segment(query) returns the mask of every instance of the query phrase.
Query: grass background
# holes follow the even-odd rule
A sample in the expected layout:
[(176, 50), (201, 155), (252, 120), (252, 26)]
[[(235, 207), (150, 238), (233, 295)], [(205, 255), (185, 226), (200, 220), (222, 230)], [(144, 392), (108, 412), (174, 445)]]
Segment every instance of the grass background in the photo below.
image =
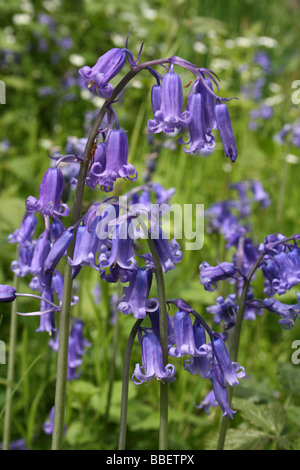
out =
[[(15, 256), (15, 246), (7, 243), (7, 236), (18, 227), (24, 213), (26, 197), (37, 194), (41, 178), (49, 164), (48, 154), (56, 148), (64, 153), (69, 137), (86, 137), (86, 114), (97, 110), (100, 103), (77, 86), (78, 67), (92, 64), (111, 47), (123, 47), (128, 31), (132, 28), (129, 45), (135, 56), (144, 41), (143, 60), (176, 55), (213, 70), (221, 77), (220, 96), (237, 96), (240, 100), (231, 100), (229, 107), (239, 153), (234, 166), (225, 157), (219, 139), (214, 153), (207, 158), (187, 156), (179, 145), (170, 150), (161, 136), (156, 137), (159, 155), (153, 179), (168, 188), (177, 188), (172, 202), (210, 205), (229, 196), (229, 183), (251, 178), (259, 178), (272, 200), (271, 206), (262, 211), (256, 209), (251, 216), (254, 240), (259, 243), (270, 233), (281, 232), (288, 236), (299, 232), (299, 148), (275, 143), (274, 137), (286, 122), (297, 122), (300, 106), (292, 103), (292, 82), (299, 79), (299, 1), (189, 1), (185, 0), (142, 2), (136, 0), (105, 2), (93, 0), (81, 1), (1, 1), (1, 79), (6, 83), (6, 104), (1, 106), (0, 127), (0, 284), (12, 282), (11, 262)], [(226, 448), (299, 449), (300, 387), (300, 368), (291, 362), (292, 342), (300, 338), (299, 323), (288, 331), (282, 329), (274, 315), (265, 313), (255, 321), (244, 324), (239, 361), (245, 367), (250, 379), (241, 383), (233, 404), (238, 412), (230, 427)], [(102, 283), (102, 303), (94, 304), (93, 291), (99, 280), (97, 274), (86, 268), (78, 279), (80, 301), (72, 313), (84, 320), (86, 337), (92, 344), (84, 357), (80, 380), (68, 382), (65, 449), (116, 449), (118, 438), (122, 366), (127, 337), (133, 324), (132, 317), (118, 317), (117, 329), (109, 323), (108, 300), (114, 289)], [(19, 317), (18, 323), (17, 357), (15, 374), (16, 386), (13, 398), (12, 439), (24, 438), (28, 449), (49, 449), (52, 441), (41, 428), (54, 401), (56, 354), (49, 347), (47, 334), (35, 333), (40, 319)], [(177, 380), (170, 388), (170, 420), (169, 449), (207, 449), (215, 447), (221, 415), (220, 410), (213, 410), (209, 416), (193, 405), (199, 404), (209, 390), (209, 384), (184, 372), (181, 361), (177, 361)], [(120, 123), (128, 132), (131, 161), (139, 171), (139, 184), (145, 170), (147, 155), (152, 151), (145, 132), (147, 119), (151, 118), (150, 91), (154, 80), (143, 72), (128, 89), (116, 107)], [(215, 296), (204, 291), (199, 281), (199, 264), (204, 260), (214, 263), (219, 256), (230, 257), (222, 248), (222, 240), (206, 233), (204, 247), (198, 252), (185, 251), (182, 263), (166, 275), (167, 298), (184, 297), (211, 323), (205, 308), (213, 303)], [(157, 449), (159, 412), (158, 405), (159, 383), (153, 382), (148, 386), (130, 386), (127, 449)], [(254, 53), (262, 50), (268, 52), (273, 69), (266, 79), (261, 100), (257, 102), (243, 92), (243, 87), (263, 74), (253, 62)], [(256, 131), (249, 131), (249, 112), (266, 101), (274, 103), (272, 120), (259, 121)], [(0, 339), (9, 347), (10, 308), (4, 304), (1, 308)], [(0, 442), (4, 414), (7, 365), (0, 365)], [(100, 192), (86, 191), (86, 205), (102, 197)], [(140, 360), (139, 344), (134, 344), (132, 366)], [(113, 396), (108, 401), (110, 376), (114, 364)], [(52, 19), (50, 25), (41, 24), (38, 19), (42, 12)], [(20, 279), (20, 289), (28, 292), (28, 279)], [(182, 79), (184, 86), (192, 78), (183, 70)], [(120, 193), (132, 186), (122, 182), (117, 189)], [(257, 295), (262, 292), (262, 280), (258, 279), (256, 285)], [(71, 39), (68, 49), (60, 44), (65, 38)], [(113, 356), (113, 345), (116, 337), (117, 347)]]

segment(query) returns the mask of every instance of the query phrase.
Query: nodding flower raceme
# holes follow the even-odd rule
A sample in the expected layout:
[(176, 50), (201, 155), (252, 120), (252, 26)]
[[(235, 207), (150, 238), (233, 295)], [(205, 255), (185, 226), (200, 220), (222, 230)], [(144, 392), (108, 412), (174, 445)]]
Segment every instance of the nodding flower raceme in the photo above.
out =
[(86, 87), (92, 92), (96, 92), (100, 97), (107, 98), (111, 96), (113, 92), (113, 86), (108, 82), (120, 72), (124, 65), (126, 60), (126, 54), (124, 50), (119, 48), (112, 48), (98, 59), (96, 63), (93, 67), (85, 66), (80, 69), (79, 73), (83, 80)]
[(62, 171), (58, 168), (48, 168), (43, 177), (40, 187), (39, 197), (37, 200), (34, 196), (29, 196), (26, 201), (26, 209), (28, 213), (40, 212), (44, 215), (47, 215), (54, 218), (57, 217), (64, 217), (69, 216), (70, 210), (67, 204), (61, 203), (61, 199), (64, 189), (64, 179)]
[(175, 377), (176, 369), (174, 365), (168, 364), (164, 367), (163, 360), (162, 350), (158, 337), (150, 330), (143, 331), (139, 330), (138, 336), (142, 351), (142, 367), (139, 363), (136, 364), (132, 378), (135, 384), (141, 384), (152, 379), (156, 379), (165, 382), (171, 382), (175, 381)]

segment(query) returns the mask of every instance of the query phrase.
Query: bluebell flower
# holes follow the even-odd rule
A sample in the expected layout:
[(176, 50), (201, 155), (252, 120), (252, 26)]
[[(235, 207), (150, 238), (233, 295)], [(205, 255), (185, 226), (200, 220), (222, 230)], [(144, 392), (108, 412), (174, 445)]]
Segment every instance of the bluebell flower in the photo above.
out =
[[(187, 103), (187, 111), (190, 112), (191, 118), (190, 122), (188, 123), (189, 135), (189, 140), (185, 143), (182, 137), (179, 138), (178, 142), (186, 145), (190, 145), (189, 149), (184, 148), (185, 153), (200, 153), (204, 151), (209, 151), (213, 149), (215, 145), (215, 141), (214, 136), (210, 133), (215, 125), (214, 118), (214, 97), (202, 86), (202, 81), (198, 81), (195, 91), (192, 91), (189, 95)], [(207, 81), (211, 84), (210, 80)]]
[(74, 272), (78, 275), (78, 270), (83, 266), (91, 266), (94, 270), (99, 270), (99, 266), (97, 263), (97, 253), (100, 246), (100, 242), (97, 231), (98, 225), (101, 222), (102, 214), (98, 213), (99, 204), (93, 204), (89, 209), (82, 223), (78, 226), (76, 234), (73, 258), (68, 257), (69, 264), (74, 268)]
[(51, 247), (50, 234), (48, 229), (45, 229), (41, 234), (36, 242), (32, 257), (31, 268), (31, 273), (34, 275), (39, 275), (44, 272), (44, 264), (47, 257), (50, 251)]
[(258, 202), (262, 208), (269, 206), (271, 202), (269, 194), (265, 191), (263, 187), (261, 182), (257, 180), (253, 180), (250, 182), (250, 186), (253, 193), (253, 200), (254, 202)]
[(64, 178), (60, 168), (50, 168), (46, 170), (40, 186), (39, 197), (37, 200), (34, 196), (29, 196), (26, 201), (26, 209), (28, 213), (40, 212), (44, 215), (47, 215), (54, 218), (56, 217), (69, 216), (70, 210), (67, 204), (61, 203), (61, 199), (64, 188)]
[(204, 408), (205, 413), (208, 414), (209, 414), (211, 406), (212, 407), (214, 408), (218, 406), (218, 402), (216, 400), (215, 395), (213, 390), (214, 389), (210, 390), (203, 400), (201, 401), (200, 405), (197, 405), (196, 408), (200, 409)]
[(88, 170), (86, 178), (86, 184), (90, 187), (95, 188), (99, 182), (99, 178), (100, 178), (105, 168), (106, 160), (106, 142), (102, 142), (97, 145), (94, 156), (93, 161), (93, 162), (90, 169)]
[(173, 357), (181, 357), (187, 355), (198, 356), (207, 354), (207, 350), (201, 350), (201, 345), (196, 346), (196, 342), (194, 334), (194, 330), (191, 319), (188, 313), (181, 310), (177, 310), (174, 316), (174, 338), (176, 346), (171, 347), (169, 350), (169, 355)]
[(236, 316), (238, 308), (235, 302), (236, 296), (235, 294), (229, 294), (224, 300), (223, 296), (218, 296), (216, 299), (216, 304), (210, 306), (206, 308), (206, 311), (214, 315), (214, 322), (217, 324), (221, 323), (221, 321), (224, 321), (224, 326), (225, 330), (230, 329), (235, 323)]
[(32, 272), (31, 267), (32, 259), (35, 246), (35, 244), (31, 243), (33, 244), (22, 246), (20, 247), (18, 260), (13, 260), (11, 264), (11, 269), (17, 277), (24, 277), (31, 273)]
[(208, 264), (208, 263), (204, 261), (199, 265), (200, 273), (200, 281), (202, 285), (204, 285), (205, 290), (212, 291), (217, 290), (217, 282), (222, 280), (226, 280), (234, 277), (238, 270), (234, 263), (226, 262), (220, 262), (217, 266), (213, 267)]
[(223, 378), (222, 373), (217, 365), (214, 365), (209, 374), (209, 378), (212, 384), (213, 388), (214, 395), (216, 400), (223, 412), (223, 417), (227, 416), (232, 419), (235, 412), (231, 409), (228, 398), (227, 388), (224, 382)]
[(160, 83), (158, 81), (158, 83), (152, 86), (151, 93), (151, 100), (152, 110), (154, 115), (154, 119), (152, 120), (148, 120), (148, 129), (150, 133), (152, 128), (154, 129), (158, 128), (158, 127), (160, 123), (159, 119), (155, 119), (155, 115), (161, 108), (161, 103), (162, 87)]
[[(82, 364), (82, 359), (85, 353), (87, 347), (91, 346), (90, 342), (84, 338), (83, 333), (83, 321), (79, 319), (75, 319), (73, 322), (70, 333), (69, 338), (68, 366), (67, 371), (67, 380), (77, 380), (80, 376), (78, 369)], [(50, 339), (49, 344), (54, 351), (58, 352), (59, 342), (59, 331), (58, 329), (56, 336)]]
[(85, 85), (91, 92), (96, 92), (101, 97), (107, 98), (111, 96), (113, 91), (113, 86), (109, 82), (120, 72), (124, 65), (126, 60), (126, 55), (123, 49), (116, 48), (112, 48), (98, 59), (96, 63), (92, 68), (88, 66), (82, 67), (79, 71), (80, 76), (83, 78)]
[(54, 421), (54, 413), (55, 407), (53, 406), (50, 411), (49, 414), (49, 419), (43, 424), (43, 428), (44, 432), (48, 435), (52, 435), (53, 431)]
[(175, 264), (181, 262), (183, 254), (180, 248), (179, 244), (175, 239), (171, 239), (169, 242), (161, 227), (157, 226), (152, 229), (150, 235), (154, 243), (159, 257), (163, 272), (165, 273), (175, 268)]
[(52, 223), (50, 223), (49, 229), (50, 235), (50, 239), (53, 244), (66, 229), (63, 223), (60, 218), (55, 218)]
[[(62, 273), (56, 270), (55, 269), (51, 277), (51, 287), (53, 291), (56, 295), (58, 299), (60, 307), (62, 305), (63, 293), (64, 281), (64, 277)], [(72, 306), (78, 303), (79, 299), (78, 295), (73, 295), (71, 301), (71, 306)], [(36, 287), (38, 290), (40, 289), (37, 285)], [(35, 286), (31, 286), (32, 288)]]
[(44, 263), (44, 273), (48, 272), (53, 271), (59, 262), (66, 253), (67, 249), (74, 237), (74, 233), (71, 229), (67, 229), (59, 236), (53, 244), (50, 250)]
[(214, 332), (214, 337), (212, 341), (213, 347), (213, 353), (217, 361), (220, 370), (224, 378), (225, 382), (232, 386), (239, 384), (235, 369), (232, 363), (224, 341), (221, 336)]
[(193, 375), (199, 374), (202, 378), (207, 378), (209, 373), (210, 368), (209, 355), (210, 351), (210, 347), (206, 343), (206, 335), (205, 331), (203, 327), (197, 319), (195, 319), (193, 325), (194, 340), (197, 351), (200, 353), (196, 355), (191, 355), (189, 360), (184, 360), (184, 369)]
[[(191, 118), (190, 112), (186, 111), (182, 113), (183, 105), (183, 93), (181, 79), (179, 75), (174, 72), (174, 67), (172, 63), (169, 71), (163, 77), (161, 93), (161, 104), (160, 109), (155, 111), (154, 116), (154, 120), (148, 120), (148, 131), (151, 133), (161, 133), (159, 132), (169, 133), (185, 126), (190, 122)], [(158, 99), (155, 102), (155, 108), (157, 107)]]
[(132, 234), (130, 234), (129, 229), (131, 222), (130, 220), (123, 220), (115, 225), (111, 239), (109, 239), (109, 243), (104, 244), (100, 247), (99, 262), (100, 268), (103, 269), (117, 265), (121, 268), (126, 269), (135, 269), (137, 263), (135, 259), (135, 253), (133, 247), (133, 243)]
[(223, 146), (225, 155), (233, 162), (236, 160), (238, 154), (234, 134), (232, 128), (229, 112), (227, 107), (225, 103), (221, 103), (217, 102), (215, 108), (215, 115), (217, 127), (218, 129)]
[(28, 213), (26, 212), (22, 220), (20, 227), (8, 236), (8, 243), (16, 243), (20, 245), (26, 245), (31, 243), (34, 234), (36, 229), (37, 223), (37, 219), (35, 214)]
[(253, 58), (253, 63), (257, 64), (261, 67), (265, 74), (269, 74), (270, 73), (272, 68), (271, 65), (271, 60), (267, 53), (264, 51), (260, 51), (256, 52)]
[(9, 285), (0, 285), (0, 302), (4, 303), (8, 303), (14, 301), (16, 297), (16, 289), (13, 287)]
[(262, 273), (266, 279), (264, 283), (264, 293), (270, 296), (274, 295), (274, 293), (283, 294), (295, 286), (300, 283), (300, 248), (294, 246), (289, 252), (281, 251), (270, 258), (265, 260), (261, 267)]
[(174, 194), (175, 192), (175, 188), (173, 188), (165, 189), (163, 186), (156, 182), (151, 183), (151, 187), (154, 192), (157, 204), (168, 204), (171, 198)]
[(128, 163), (128, 139), (125, 131), (121, 129), (112, 129), (108, 134), (106, 141), (105, 153), (106, 151), (105, 167), (99, 175), (97, 182), (106, 192), (112, 191), (114, 183), (119, 178), (123, 178), (134, 182), (137, 178), (137, 174), (136, 170), (132, 164)]
[(295, 320), (300, 317), (300, 294), (297, 292), (297, 296), (298, 304), (292, 305), (286, 304), (278, 300), (273, 298), (269, 298), (263, 299), (262, 306), (271, 312), (278, 314), (281, 318), (279, 322), (285, 329), (289, 329), (294, 326)]
[[(151, 324), (151, 329), (154, 334), (159, 338), (160, 338), (159, 312), (159, 305), (156, 299), (150, 299), (153, 303), (152, 307), (150, 302), (150, 306), (152, 308), (147, 309), (147, 313), (149, 317)], [(168, 311), (166, 312), (167, 318), (168, 343), (168, 348), (169, 348), (173, 346), (175, 342), (174, 329), (174, 320), (173, 316), (169, 315)]]
[(143, 332), (139, 331), (139, 339), (142, 351), (142, 366), (138, 363), (136, 364), (132, 378), (133, 382), (138, 385), (154, 379), (160, 380), (164, 382), (173, 382), (175, 378), (176, 369), (174, 365), (168, 364), (164, 366), (161, 346), (158, 337), (150, 330), (148, 330)]
[(158, 305), (153, 305), (153, 301), (148, 298), (151, 287), (153, 274), (152, 269), (149, 269), (137, 267), (133, 272), (132, 276), (129, 282), (129, 287), (123, 287), (123, 295), (120, 301), (117, 306), (118, 310), (127, 315), (133, 313), (135, 318), (146, 318), (147, 312), (151, 309), (156, 309)]

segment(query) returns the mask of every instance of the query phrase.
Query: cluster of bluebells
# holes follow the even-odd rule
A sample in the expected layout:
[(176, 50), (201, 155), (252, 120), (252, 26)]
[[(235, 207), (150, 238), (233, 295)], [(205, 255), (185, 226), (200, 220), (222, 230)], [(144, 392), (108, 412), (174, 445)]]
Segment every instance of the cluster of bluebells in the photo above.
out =
[[(20, 257), (12, 263), (12, 271), (20, 277), (31, 276), (30, 287), (39, 294), (40, 309), (32, 314), (40, 315), (39, 331), (46, 331), (51, 334), (50, 347), (57, 349), (58, 332), (55, 321), (55, 313), (61, 309), (64, 278), (58, 268), (65, 263), (71, 264), (73, 281), (84, 268), (97, 271), (102, 281), (122, 285), (122, 296), (116, 303), (117, 311), (143, 321), (150, 317), (152, 328), (140, 327), (139, 336), (142, 354), (142, 364), (136, 364), (132, 380), (139, 385), (154, 378), (167, 382), (175, 380), (175, 366), (164, 364), (159, 336), (158, 318), (160, 307), (158, 300), (150, 296), (155, 266), (151, 253), (145, 247), (144, 239), (151, 237), (164, 274), (175, 268), (184, 256), (176, 239), (168, 240), (161, 226), (162, 212), (153, 213), (152, 206), (157, 204), (167, 210), (175, 188), (166, 189), (151, 180), (131, 190), (123, 197), (114, 196), (115, 183), (119, 178), (135, 182), (138, 176), (135, 168), (129, 161), (129, 145), (126, 131), (121, 127), (114, 107), (117, 96), (111, 82), (128, 62), (132, 70), (146, 70), (157, 80), (152, 89), (153, 118), (148, 120), (147, 129), (150, 135), (162, 133), (176, 138), (187, 154), (204, 153), (213, 150), (215, 143), (214, 131), (218, 130), (226, 156), (233, 162), (237, 159), (237, 150), (226, 101), (213, 92), (213, 84), (218, 88), (217, 78), (213, 72), (199, 67), (177, 56), (148, 63), (143, 67), (138, 65), (142, 50), (135, 61), (126, 41), (126, 48), (114, 48), (101, 56), (93, 67), (84, 66), (78, 72), (87, 90), (107, 100), (105, 115), (98, 128), (85, 177), (85, 184), (92, 189), (100, 188), (105, 196), (99, 202), (94, 202), (73, 226), (66, 226), (65, 222), (70, 214), (68, 200), (70, 184), (76, 188), (87, 139), (70, 142), (66, 155), (51, 155), (52, 166), (43, 175), (38, 197), (30, 195), (26, 201), (26, 213), (20, 227), (8, 239), (20, 246)], [(217, 402), (225, 415), (234, 416), (228, 402), (226, 385), (236, 385), (243, 374), (237, 364), (231, 363), (223, 338), (202, 324), (202, 318), (183, 301), (173, 301), (178, 309), (173, 318), (169, 314), (169, 357), (187, 357), (183, 367), (193, 375), (198, 373), (211, 381)], [(68, 379), (78, 378), (77, 369), (80, 365), (87, 344), (82, 335), (83, 323), (79, 320), (72, 325), (69, 348)], [(183, 68), (195, 75), (184, 109), (183, 85), (176, 69)], [(0, 299), (6, 302), (13, 301), (18, 293), (9, 286), (1, 286)], [(35, 236), (38, 214), (44, 220), (44, 229), (39, 236)], [(153, 65), (162, 65), (163, 75), (154, 70)], [(78, 297), (73, 296), (72, 305), (76, 304)], [(72, 243), (74, 248), (70, 257), (69, 248)], [(45, 429), (51, 429), (51, 418)], [(197, 315), (192, 325), (191, 314)], [(211, 339), (206, 341), (205, 330)]]
[[(211, 219), (209, 225), (211, 229), (223, 235), (227, 243), (225, 247), (234, 249), (231, 261), (224, 261), (215, 266), (211, 266), (205, 261), (200, 264), (200, 280), (205, 289), (212, 292), (216, 291), (219, 281), (226, 281), (233, 285), (237, 293), (229, 294), (225, 299), (221, 296), (217, 296), (215, 305), (207, 306), (207, 311), (214, 315), (214, 322), (219, 323), (224, 322), (225, 331), (234, 326), (239, 307), (239, 298), (245, 285), (247, 285), (244, 319), (253, 320), (265, 310), (275, 313), (279, 316), (279, 322), (284, 328), (289, 329), (293, 326), (300, 313), (299, 294), (296, 303), (291, 305), (281, 301), (277, 298), (289, 291), (300, 283), (300, 249), (298, 244), (299, 236), (295, 235), (289, 238), (279, 233), (268, 235), (262, 243), (255, 243), (249, 235), (249, 227), (238, 223), (236, 217), (232, 212), (237, 207), (234, 201), (229, 200), (212, 205), (207, 211)], [(233, 185), (239, 188), (240, 199), (237, 204), (242, 203), (238, 214), (245, 213), (250, 216), (248, 200), (243, 198), (245, 194), (244, 189), (250, 187), (253, 191), (253, 182), (247, 181)], [(254, 297), (253, 281), (258, 271), (263, 275), (264, 283), (263, 293), (265, 297), (260, 299)], [(269, 196), (263, 189), (260, 183), (256, 182), (259, 192), (254, 194), (253, 201), (259, 201), (263, 208), (270, 204)], [(231, 226), (235, 227), (236, 237), (232, 238)], [(222, 211), (221, 207), (227, 209)]]
[[(239, 378), (244, 377), (245, 373), (244, 368), (231, 361), (223, 337), (219, 334), (211, 330), (201, 316), (182, 299), (169, 300), (168, 305), (175, 304), (176, 310), (173, 316), (168, 313), (168, 357), (173, 358), (184, 358), (183, 368), (193, 375), (198, 375), (203, 379), (208, 379), (211, 383), (215, 406), (219, 405), (224, 415), (233, 418), (234, 412), (231, 408), (228, 400), (227, 385), (234, 386), (239, 383)], [(155, 378), (165, 382), (171, 382), (175, 380), (176, 367), (169, 363), (164, 365), (159, 339), (159, 307), (149, 313), (151, 327), (147, 328), (140, 327), (139, 338), (142, 351), (142, 365), (136, 364), (133, 375), (133, 383), (141, 384)], [(211, 341), (206, 341), (208, 336)]]

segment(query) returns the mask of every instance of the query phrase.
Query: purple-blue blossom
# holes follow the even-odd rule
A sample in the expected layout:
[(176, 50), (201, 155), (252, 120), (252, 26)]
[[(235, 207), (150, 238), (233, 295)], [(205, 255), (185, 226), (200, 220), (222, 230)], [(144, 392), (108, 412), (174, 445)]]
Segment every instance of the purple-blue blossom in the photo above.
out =
[(236, 296), (235, 294), (229, 294), (225, 299), (221, 296), (218, 296), (215, 301), (215, 304), (207, 307), (206, 311), (214, 315), (214, 322), (219, 325), (224, 320), (224, 326), (225, 330), (230, 329), (235, 323), (238, 307), (235, 302)]
[(195, 333), (190, 316), (186, 312), (181, 310), (177, 310), (174, 316), (174, 339), (176, 346), (169, 348), (169, 355), (173, 357), (181, 357), (186, 355), (199, 356), (206, 355), (207, 351), (201, 349), (202, 344), (196, 345)]
[[(184, 152), (194, 154), (212, 150), (215, 145), (215, 141), (214, 137), (211, 133), (212, 129), (215, 128), (214, 107), (215, 107), (214, 98), (206, 89), (202, 84), (201, 80), (196, 83), (195, 89), (190, 92), (187, 103), (187, 110), (190, 114), (191, 118), (188, 124), (189, 136), (189, 140), (185, 143), (182, 137), (179, 138), (178, 142), (185, 145), (190, 145), (189, 149), (184, 147)], [(207, 80), (211, 85), (210, 80)]]
[(234, 277), (237, 272), (237, 268), (234, 263), (226, 262), (222, 262), (215, 266), (210, 266), (205, 260), (199, 265), (200, 273), (200, 281), (202, 285), (204, 285), (205, 290), (212, 291), (217, 290), (217, 283), (222, 280), (226, 280)]
[[(128, 139), (125, 131), (121, 129), (111, 129), (107, 136), (105, 143), (105, 158), (101, 156), (102, 165), (99, 161), (96, 169), (93, 165), (91, 172), (94, 172), (91, 178), (94, 185), (98, 184), (107, 192), (112, 191), (115, 181), (119, 178), (123, 178), (134, 182), (137, 178), (137, 173), (135, 167), (130, 163), (128, 163)], [(103, 146), (101, 151), (104, 151)]]
[(138, 334), (142, 352), (142, 366), (138, 363), (136, 364), (132, 378), (133, 382), (138, 385), (154, 379), (160, 380), (164, 382), (173, 382), (175, 378), (176, 369), (174, 365), (167, 363), (165, 367), (163, 363), (162, 349), (159, 340), (155, 334), (149, 330), (142, 331), (140, 330)]
[(34, 234), (37, 226), (37, 219), (35, 214), (28, 213), (26, 212), (23, 218), (19, 228), (14, 231), (13, 233), (8, 236), (8, 243), (16, 243), (20, 245), (26, 245), (31, 243)]
[(112, 48), (98, 59), (96, 63), (93, 67), (85, 66), (80, 69), (79, 73), (83, 80), (86, 87), (92, 92), (96, 92), (101, 97), (107, 98), (111, 96), (113, 92), (113, 86), (110, 82), (122, 69), (126, 61), (126, 52), (122, 49), (116, 48)]
[(226, 103), (217, 102), (215, 108), (215, 113), (216, 123), (223, 146), (225, 155), (230, 158), (231, 162), (235, 162), (238, 153), (237, 150), (235, 138), (233, 131), (230, 117), (228, 109)]
[(16, 289), (13, 287), (9, 285), (0, 285), (0, 302), (7, 303), (14, 301), (16, 297)]
[[(152, 104), (154, 104), (154, 119), (148, 121), (148, 131), (151, 133), (161, 133), (159, 132), (170, 133), (185, 126), (191, 121), (191, 116), (189, 111), (183, 111), (183, 94), (181, 78), (178, 74), (174, 72), (174, 67), (172, 63), (169, 71), (164, 76), (162, 82), (161, 97), (160, 108), (157, 109), (159, 102), (159, 97), (152, 97)], [(157, 96), (159, 91), (155, 91)]]
[(62, 195), (64, 190), (64, 179), (63, 174), (59, 168), (48, 168), (43, 177), (40, 187), (39, 195), (38, 199), (32, 196), (29, 196), (26, 201), (26, 209), (28, 213), (41, 212), (43, 215), (47, 215), (54, 218), (57, 217), (65, 217), (69, 215), (70, 211), (68, 205), (61, 202)]
[(146, 318), (149, 309), (156, 309), (158, 305), (153, 305), (152, 300), (148, 299), (149, 294), (151, 287), (153, 274), (152, 269), (143, 268), (137, 267), (134, 271), (129, 282), (129, 287), (123, 287), (123, 294), (122, 299), (118, 303), (117, 307), (120, 312), (127, 315), (132, 313), (134, 317), (142, 319)]
[(300, 294), (298, 292), (297, 297), (298, 303), (293, 305), (286, 304), (278, 300), (279, 299), (269, 298), (263, 299), (262, 306), (266, 309), (280, 316), (279, 324), (283, 325), (284, 329), (289, 329), (294, 326), (294, 324), (297, 318), (300, 318)]

